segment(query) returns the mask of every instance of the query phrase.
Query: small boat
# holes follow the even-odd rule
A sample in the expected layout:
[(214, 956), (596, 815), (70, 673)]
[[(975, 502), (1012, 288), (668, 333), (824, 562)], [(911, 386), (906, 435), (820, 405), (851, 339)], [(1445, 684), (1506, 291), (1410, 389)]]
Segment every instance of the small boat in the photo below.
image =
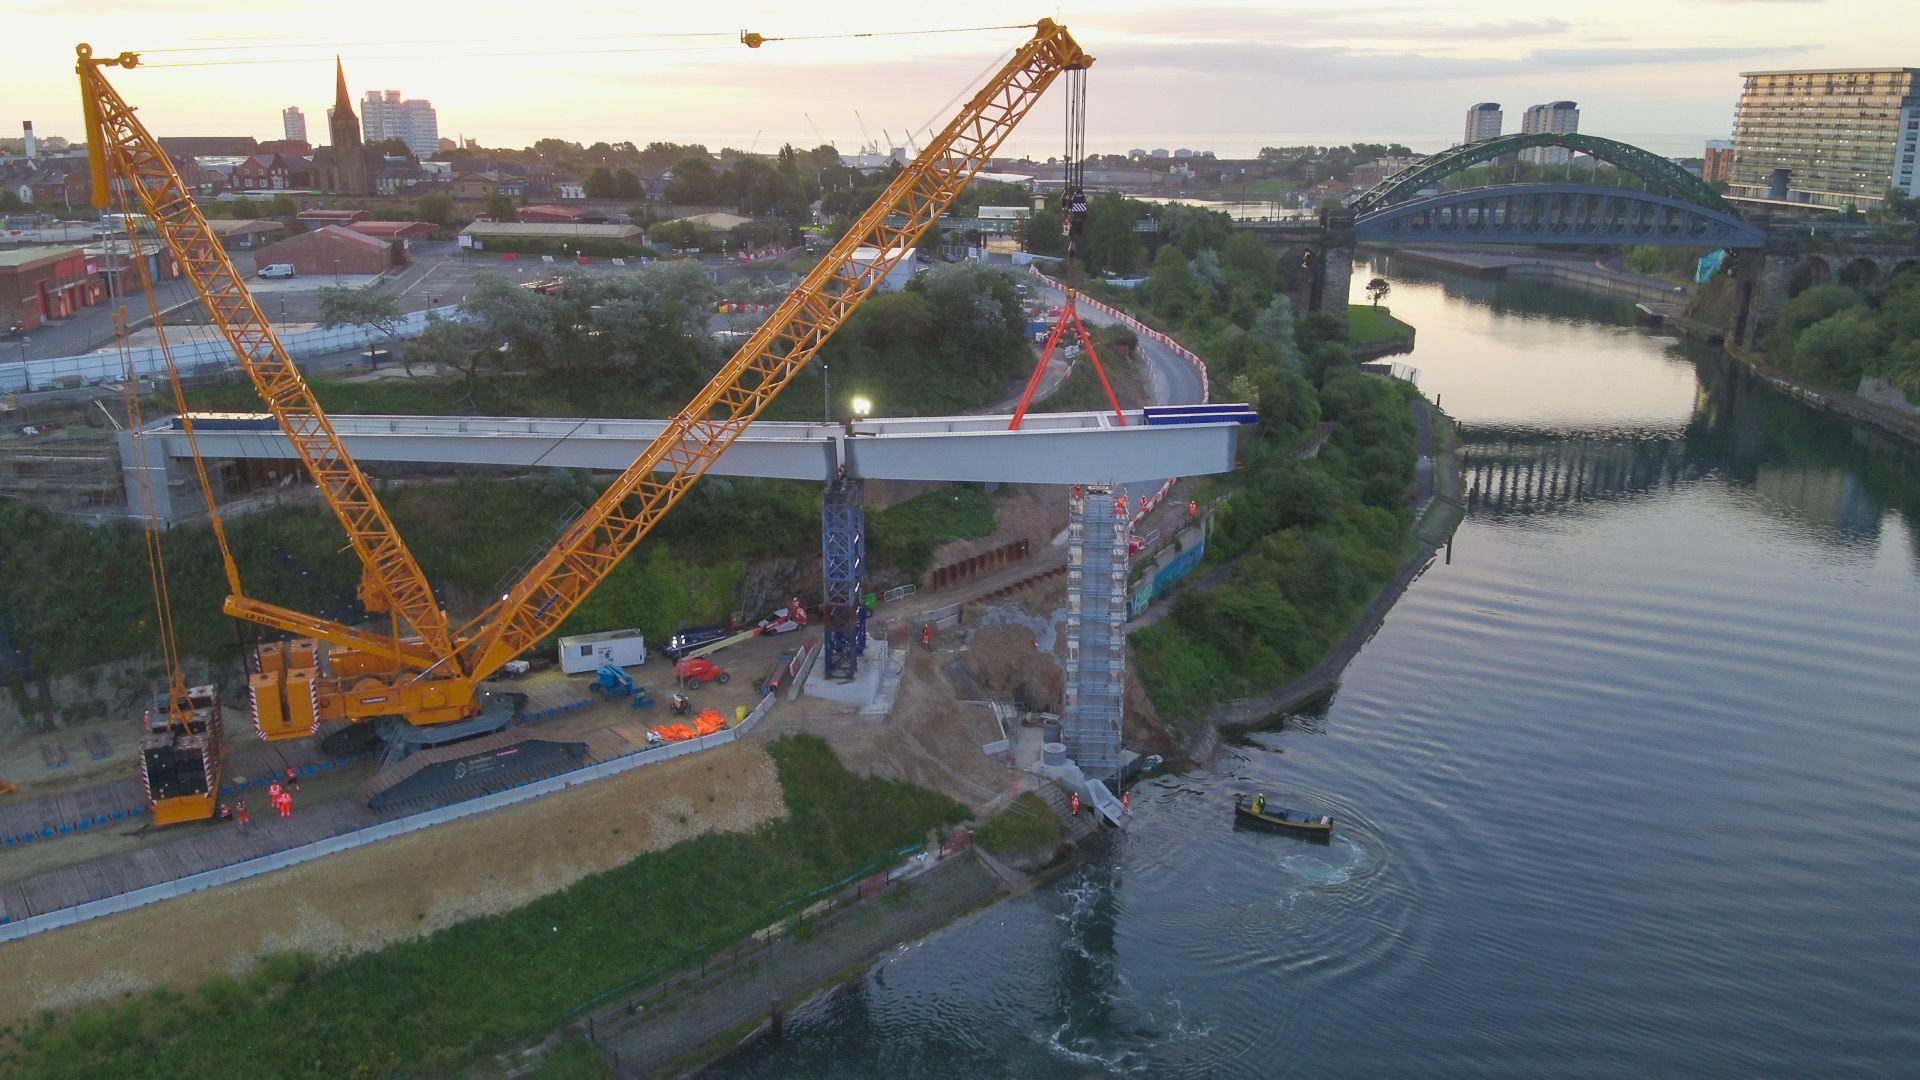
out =
[(1264, 796), (1235, 795), (1235, 822), (1242, 822), (1319, 837), (1331, 837), (1335, 822), (1330, 816), (1311, 814), (1276, 806), (1265, 801)]

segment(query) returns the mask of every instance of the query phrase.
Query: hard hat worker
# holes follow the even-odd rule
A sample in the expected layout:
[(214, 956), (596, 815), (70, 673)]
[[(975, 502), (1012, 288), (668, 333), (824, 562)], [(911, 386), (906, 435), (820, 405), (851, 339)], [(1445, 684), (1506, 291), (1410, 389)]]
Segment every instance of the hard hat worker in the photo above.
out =
[(245, 799), (241, 798), (236, 800), (234, 808), (234, 819), (237, 825), (243, 827), (249, 823), (250, 819), (248, 808)]
[(293, 765), (289, 764), (284, 769), (284, 778), (286, 787), (294, 791), (298, 791), (300, 787), (297, 770)]
[(1077, 816), (1080, 810), (1080, 798), (1077, 791), (1071, 794), (1070, 809), (1072, 815)]

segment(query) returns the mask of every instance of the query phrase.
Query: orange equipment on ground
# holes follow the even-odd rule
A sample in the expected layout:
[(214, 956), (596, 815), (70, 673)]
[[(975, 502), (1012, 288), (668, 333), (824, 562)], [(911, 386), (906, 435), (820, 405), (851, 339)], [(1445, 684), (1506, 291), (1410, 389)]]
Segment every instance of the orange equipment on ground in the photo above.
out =
[(649, 730), (665, 742), (678, 742), (716, 733), (726, 728), (725, 720), (717, 710), (707, 709), (698, 714), (691, 725), (684, 723), (678, 723), (658, 726)]

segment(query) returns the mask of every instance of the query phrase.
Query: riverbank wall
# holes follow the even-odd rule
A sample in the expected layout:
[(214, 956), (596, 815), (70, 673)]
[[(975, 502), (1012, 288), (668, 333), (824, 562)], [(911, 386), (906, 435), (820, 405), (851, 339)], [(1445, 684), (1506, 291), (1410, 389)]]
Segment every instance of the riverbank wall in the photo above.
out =
[(1740, 349), (1729, 342), (1723, 349), (1724, 354), (1748, 373), (1779, 391), (1819, 411), (1841, 417), (1915, 446), (1920, 446), (1920, 414), (1912, 413), (1853, 394), (1842, 393), (1822, 388), (1776, 371), (1765, 364), (1763, 355)]
[(1693, 287), (1608, 268), (1588, 260), (1536, 255), (1416, 249), (1362, 248), (1390, 255), (1403, 262), (1440, 269), (1483, 279), (1529, 279), (1544, 280), (1639, 302), (1669, 302), (1684, 306), (1693, 293)]

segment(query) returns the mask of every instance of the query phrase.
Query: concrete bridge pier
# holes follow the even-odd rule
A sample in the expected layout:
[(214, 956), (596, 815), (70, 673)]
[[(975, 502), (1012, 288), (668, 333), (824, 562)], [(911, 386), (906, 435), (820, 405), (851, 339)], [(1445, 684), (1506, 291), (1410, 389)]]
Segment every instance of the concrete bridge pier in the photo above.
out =
[(1769, 221), (1765, 247), (1732, 251), (1731, 280), (1736, 291), (1733, 322), (1726, 339), (1742, 350), (1757, 349), (1775, 325), (1783, 307), (1791, 295), (1794, 276), (1801, 256), (1800, 242), (1792, 221)]
[(1355, 243), (1355, 214), (1350, 208), (1327, 208), (1321, 212), (1322, 237), (1316, 247), (1308, 312), (1322, 312), (1339, 317), (1344, 321), (1347, 312), (1353, 266), (1353, 254)]

